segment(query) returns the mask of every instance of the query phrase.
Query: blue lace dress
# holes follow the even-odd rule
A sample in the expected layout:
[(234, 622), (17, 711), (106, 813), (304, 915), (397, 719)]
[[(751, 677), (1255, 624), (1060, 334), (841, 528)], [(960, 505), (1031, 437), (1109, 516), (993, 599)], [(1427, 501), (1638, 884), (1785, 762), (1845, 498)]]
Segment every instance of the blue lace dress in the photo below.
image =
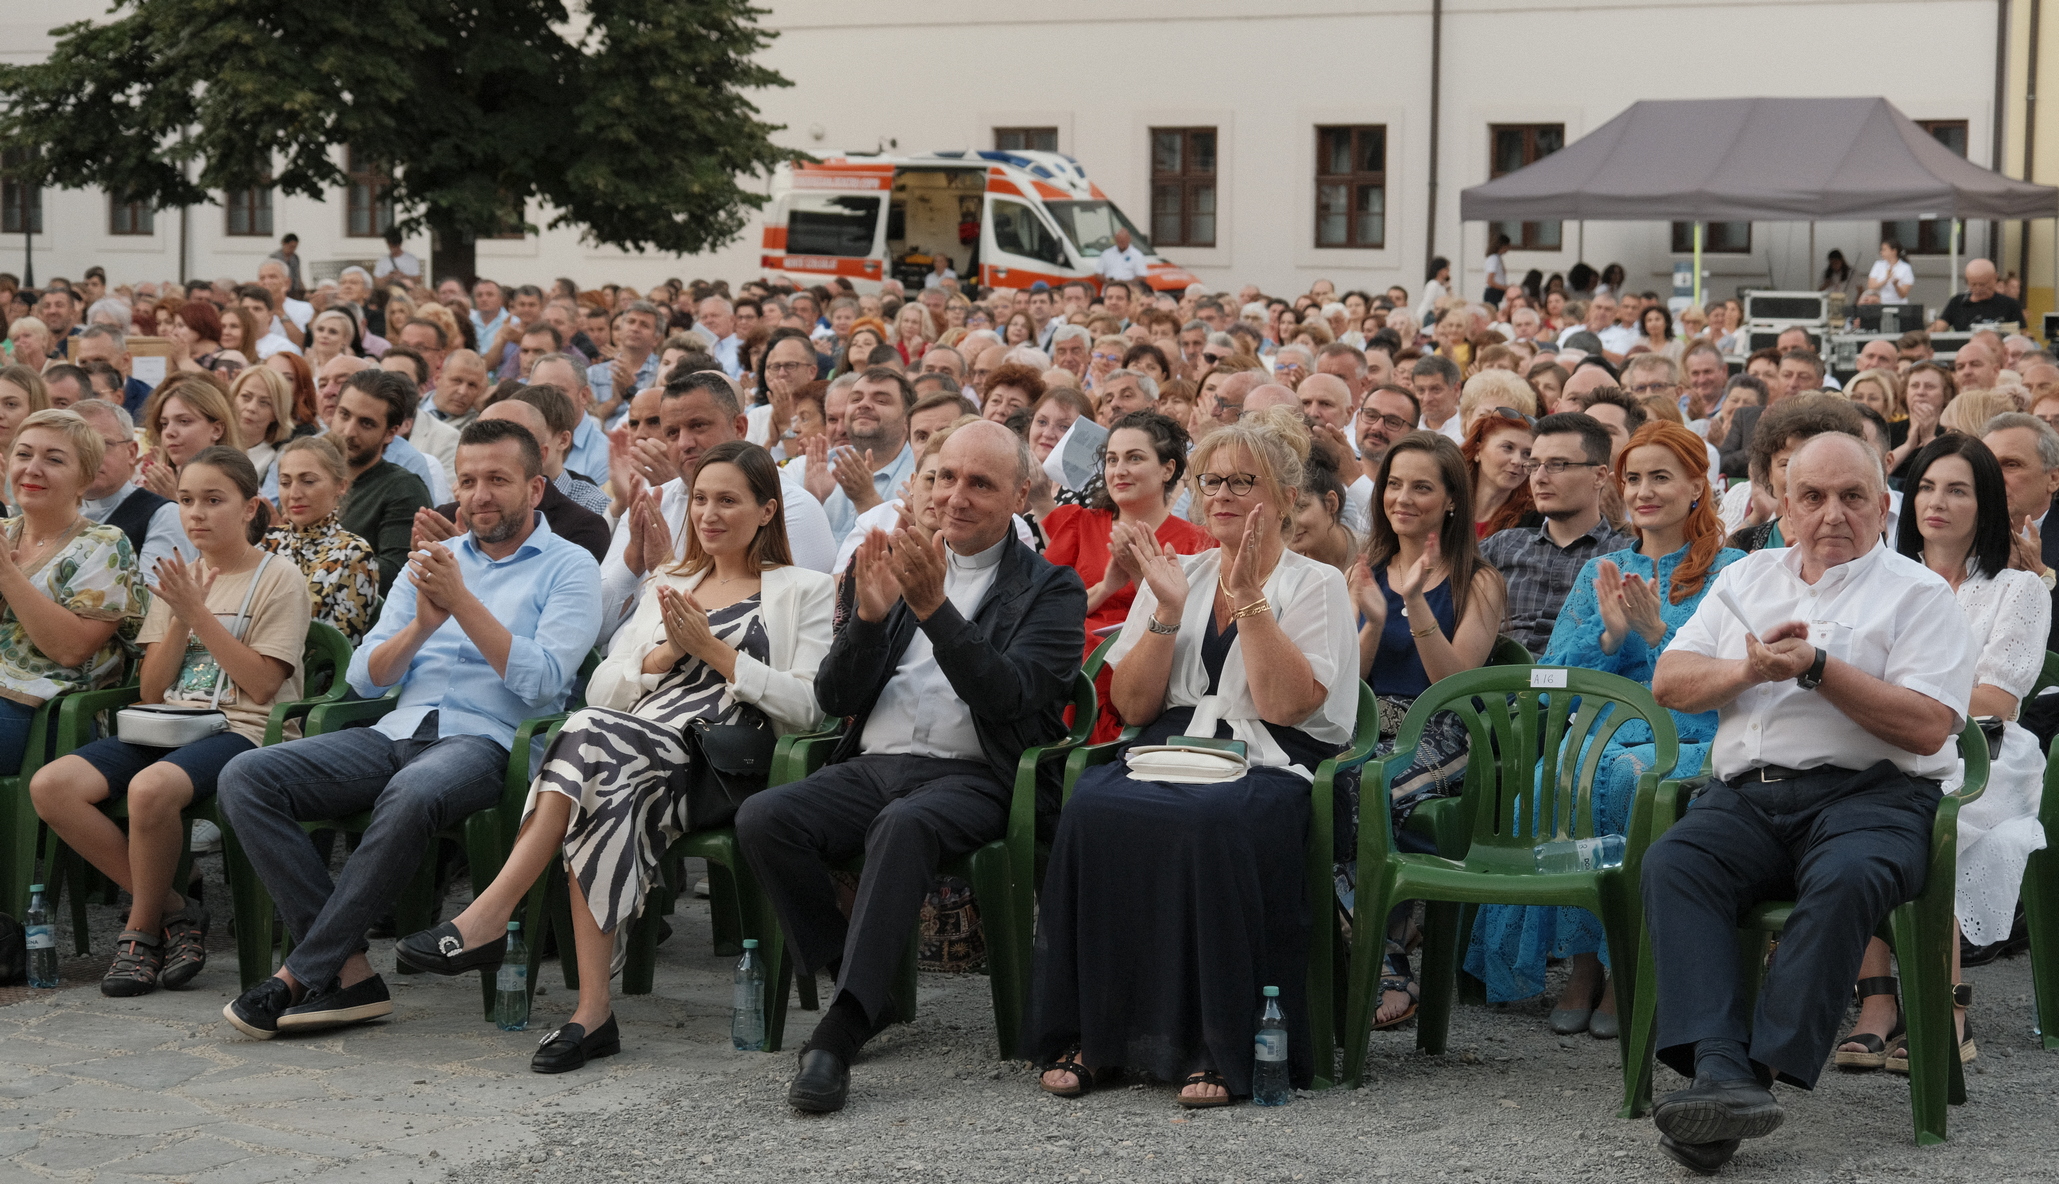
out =
[[(1688, 553), (1684, 547), (1654, 562), (1631, 548), (1593, 559), (1584, 565), (1567, 597), (1540, 664), (1601, 670), (1650, 685), (1658, 655), (1697, 608), (1720, 570), (1746, 553), (1728, 547), (1719, 552), (1700, 590), (1675, 605), (1670, 596), (1673, 571)], [(1587, 910), (1546, 906), (1483, 905), (1479, 910), (1464, 968), (1485, 983), (1490, 1002), (1510, 1002), (1542, 994), (1547, 960), (1598, 952), (1606, 966), (1609, 957), (1600, 920)], [(1657, 584), (1666, 632), (1659, 645), (1650, 646), (1633, 630), (1613, 656), (1602, 651), (1603, 624), (1593, 585), (1601, 560), (1613, 561), (1625, 575), (1636, 574)], [(1656, 752), (1649, 727), (1635, 720), (1615, 733), (1598, 767), (1597, 829), (1606, 833), (1624, 833), (1639, 778), (1653, 767)], [(1717, 713), (1688, 714), (1671, 712), (1679, 741), (1679, 759), (1670, 776), (1687, 776), (1700, 770), (1716, 731)]]

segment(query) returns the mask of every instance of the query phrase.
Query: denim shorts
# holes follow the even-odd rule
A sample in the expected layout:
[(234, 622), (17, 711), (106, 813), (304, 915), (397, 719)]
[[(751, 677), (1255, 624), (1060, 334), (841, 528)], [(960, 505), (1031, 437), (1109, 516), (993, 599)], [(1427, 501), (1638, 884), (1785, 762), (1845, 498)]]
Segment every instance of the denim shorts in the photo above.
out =
[(214, 796), (218, 775), (231, 759), (258, 746), (245, 737), (232, 731), (224, 731), (180, 748), (165, 748), (142, 746), (111, 737), (96, 740), (78, 749), (72, 754), (88, 762), (107, 779), (111, 800), (124, 797), (133, 777), (150, 765), (161, 761), (173, 764), (185, 771), (193, 786), (193, 801), (197, 803)]

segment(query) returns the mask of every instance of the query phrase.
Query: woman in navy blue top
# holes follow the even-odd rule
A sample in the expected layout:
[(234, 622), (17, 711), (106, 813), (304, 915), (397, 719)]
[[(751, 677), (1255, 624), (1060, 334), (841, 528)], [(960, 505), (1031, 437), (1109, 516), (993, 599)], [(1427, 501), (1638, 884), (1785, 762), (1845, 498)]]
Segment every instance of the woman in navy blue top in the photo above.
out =
[[(1414, 699), (1438, 680), (1486, 664), (1504, 614), (1506, 590), (1499, 573), (1481, 559), (1475, 535), (1468, 463), (1455, 443), (1436, 433), (1417, 431), (1391, 446), (1381, 468), (1366, 555), (1348, 580), (1360, 618), (1360, 671), (1378, 696), (1382, 753), (1387, 753)], [(1457, 716), (1441, 712), (1428, 722), (1411, 766), (1389, 786), (1392, 823), (1397, 842), (1410, 845), (1401, 827), (1422, 801), (1456, 794), (1462, 789), (1468, 738)], [(1416, 984), (1402, 947), (1409, 909), (1403, 906), (1390, 918), (1387, 963), (1375, 1028), (1391, 1027), (1415, 1015)], [(1340, 891), (1351, 892), (1356, 868), (1348, 863), (1340, 869)]]

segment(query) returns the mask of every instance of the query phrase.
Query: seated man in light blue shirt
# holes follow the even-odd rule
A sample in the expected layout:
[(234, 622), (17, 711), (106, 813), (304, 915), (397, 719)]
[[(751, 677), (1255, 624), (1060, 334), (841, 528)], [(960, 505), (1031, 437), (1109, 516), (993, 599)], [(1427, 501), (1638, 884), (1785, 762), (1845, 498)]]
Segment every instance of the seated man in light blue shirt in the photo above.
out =
[[(478, 421), (465, 428), (458, 453), (459, 495), (471, 530), (448, 546), (432, 542), (411, 553), (405, 578), (395, 580), (377, 624), (357, 650), (347, 676), (352, 689), (369, 698), (399, 688), (396, 707), (371, 727), (350, 728), (244, 754), (221, 773), (218, 799), (296, 943), (283, 968), (223, 1008), (227, 1020), (252, 1038), (341, 1026), (391, 1014), (391, 996), (366, 959), (365, 930), (391, 909), (440, 830), (499, 802), (514, 731), (522, 720), (559, 711), (597, 634), (598, 566), (589, 551), (553, 534), (537, 508), (546, 490), (539, 445), (517, 422)], [(299, 824), (370, 809), (372, 822), (335, 882)]]
[(914, 454), (909, 442), (909, 413), (916, 400), (910, 379), (898, 371), (881, 366), (867, 369), (849, 391), (842, 424), (850, 447), (833, 452), (834, 473), (838, 486), (822, 504), (839, 544), (851, 532), (859, 514), (893, 497), (914, 470)]

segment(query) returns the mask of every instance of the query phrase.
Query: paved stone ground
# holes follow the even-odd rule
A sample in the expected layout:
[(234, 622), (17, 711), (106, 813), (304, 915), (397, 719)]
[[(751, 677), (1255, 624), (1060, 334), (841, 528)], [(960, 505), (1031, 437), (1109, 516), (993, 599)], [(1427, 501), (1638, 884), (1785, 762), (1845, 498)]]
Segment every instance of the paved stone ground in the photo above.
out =
[[(1543, 1003), (1459, 1010), (1450, 1055), (1421, 1057), (1408, 1030), (1376, 1036), (1366, 1089), (1299, 1098), (1287, 1108), (1181, 1113), (1166, 1085), (1117, 1085), (1075, 1103), (1042, 1096), (1029, 1069), (995, 1059), (983, 977), (924, 976), (918, 1021), (884, 1034), (855, 1069), (851, 1108), (836, 1117), (801, 1117), (782, 1103), (793, 1057), (732, 1052), (727, 1039), (728, 960), (710, 954), (706, 903), (684, 902), (661, 954), (656, 995), (617, 1001), (625, 1052), (578, 1073), (546, 1078), (526, 1071), (537, 1033), (569, 1015), (573, 998), (549, 966), (532, 1033), (502, 1033), (482, 1020), (476, 979), (389, 976), (398, 1006), (391, 1021), (322, 1037), (250, 1042), (218, 1017), (236, 987), (227, 952), (189, 990), (118, 1002), (97, 995), (97, 957), (77, 986), (0, 1007), (0, 1179), (9, 1182), (404, 1182), (1024, 1180), (1691, 1180), (1657, 1154), (1650, 1123), (1616, 1120), (1615, 1045), (1547, 1033)], [(2052, 1118), (2059, 1059), (2039, 1051), (2029, 1032), (2027, 958), (1973, 970), (1982, 1056), (1945, 1148), (1916, 1149), (1911, 1140), (1904, 1080), (1829, 1074), (1813, 1095), (1783, 1089), (1789, 1125), (1744, 1149), (1726, 1176), (1787, 1181), (2050, 1181), (2059, 1171), (2059, 1126)], [(104, 950), (121, 915), (95, 905), (96, 950)], [(815, 1017), (792, 1011), (787, 1045), (797, 1048)], [(374, 960), (390, 972), (391, 942), (378, 941)]]

